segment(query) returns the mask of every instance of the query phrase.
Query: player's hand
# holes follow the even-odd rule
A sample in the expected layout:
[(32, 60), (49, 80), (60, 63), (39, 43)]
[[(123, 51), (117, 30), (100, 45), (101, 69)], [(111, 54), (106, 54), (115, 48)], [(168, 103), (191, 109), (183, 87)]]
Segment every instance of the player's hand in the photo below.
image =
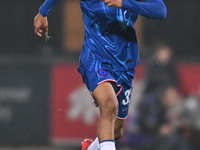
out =
[(45, 33), (46, 36), (48, 33), (48, 24), (47, 17), (43, 17), (39, 12), (35, 17), (34, 20), (35, 32), (34, 30), (35, 34), (36, 34), (41, 37), (43, 32), (44, 33)]
[(118, 8), (121, 8), (122, 6), (122, 0), (104, 0), (105, 4), (110, 7), (111, 6)]

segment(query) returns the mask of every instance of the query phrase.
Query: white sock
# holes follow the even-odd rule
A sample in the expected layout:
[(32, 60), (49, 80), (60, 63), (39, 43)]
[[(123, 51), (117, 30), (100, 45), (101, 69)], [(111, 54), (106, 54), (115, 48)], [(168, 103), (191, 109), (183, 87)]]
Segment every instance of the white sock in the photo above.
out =
[(115, 141), (113, 140), (104, 140), (106, 141), (102, 141), (99, 145), (100, 145), (100, 150), (116, 150), (115, 143)]
[(99, 145), (99, 143), (98, 136), (87, 149), (88, 150), (100, 150)]

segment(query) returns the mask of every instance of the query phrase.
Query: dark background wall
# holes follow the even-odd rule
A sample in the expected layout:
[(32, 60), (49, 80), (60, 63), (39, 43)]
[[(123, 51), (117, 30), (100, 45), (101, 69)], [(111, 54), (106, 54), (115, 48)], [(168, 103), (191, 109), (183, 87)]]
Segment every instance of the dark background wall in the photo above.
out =
[(49, 28), (52, 32), (50, 33), (52, 37), (57, 37), (51, 41), (50, 45), (45, 45), (44, 40), (44, 38), (38, 38), (34, 33), (33, 19), (38, 12), (39, 8), (43, 1), (39, 0), (23, 1), (25, 0), (8, 0), (6, 1), (0, 1), (0, 54), (31, 54), (29, 55), (41, 54), (45, 47), (49, 46), (53, 52), (55, 49), (55, 53), (59, 53), (61, 49), (62, 37), (62, 30), (61, 25), (62, 13), (61, 15), (62, 10), (60, 4), (61, 6), (61, 1), (56, 5), (58, 6), (54, 8), (49, 16), (49, 21), (50, 25)]
[(154, 44), (157, 44), (162, 40), (168, 44), (173, 47), (173, 51), (174, 53), (176, 58), (186, 61), (199, 61), (200, 59), (200, 24), (200, 20), (199, 16), (200, 10), (200, 2), (197, 0), (164, 0), (168, 10), (168, 13), (166, 19), (161, 21), (149, 19), (143, 19), (143, 43), (146, 47), (151, 46)]
[(1, 64), (0, 67), (0, 145), (11, 144), (48, 144), (49, 140), (50, 120), (50, 113), (49, 109), (50, 103), (49, 99), (50, 91), (49, 78), (50, 70), (48, 65), (34, 64)]

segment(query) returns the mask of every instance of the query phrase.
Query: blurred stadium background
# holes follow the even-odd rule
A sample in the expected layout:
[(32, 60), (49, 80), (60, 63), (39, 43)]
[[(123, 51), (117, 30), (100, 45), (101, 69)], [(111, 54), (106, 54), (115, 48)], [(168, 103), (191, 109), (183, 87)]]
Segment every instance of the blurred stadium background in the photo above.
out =
[[(83, 42), (84, 30), (81, 13), (78, 0), (61, 0), (57, 3), (49, 14), (48, 18), (49, 24), (49, 34), (52, 38), (46, 44), (43, 37), (37, 37), (34, 33), (33, 19), (43, 1), (39, 0), (23, 1), (25, 0), (9, 0), (5, 1), (0, 1), (0, 150), (76, 150), (80, 149), (80, 143), (85, 137), (95, 138), (95, 130), (98, 118), (98, 111), (93, 105), (88, 104), (92, 99), (89, 93), (82, 82), (81, 77), (77, 72), (78, 60)], [(199, 12), (200, 14), (200, 0), (164, 0), (168, 10), (168, 14), (166, 19), (162, 21), (154, 20), (143, 17), (139, 17), (136, 26), (141, 57), (141, 62), (136, 69), (136, 73), (129, 119), (127, 121), (124, 138), (118, 143), (119, 149), (128, 150), (145, 150), (148, 146), (148, 138), (142, 136), (138, 136), (138, 129), (141, 125), (136, 123), (135, 118), (137, 117), (139, 101), (143, 99), (145, 80), (145, 74), (148, 68), (148, 61), (155, 53), (156, 47), (164, 43), (172, 49), (173, 57), (175, 61), (174, 65), (178, 75), (178, 84), (176, 89), (181, 100), (185, 105), (181, 104), (180, 107), (186, 115), (180, 114), (181, 118), (177, 119), (180, 124), (178, 128), (181, 132), (180, 136), (189, 144), (189, 149), (200, 150), (200, 118), (199, 114), (200, 108), (200, 27)], [(182, 148), (175, 143), (177, 150)], [(149, 121), (144, 121), (143, 125)], [(150, 135), (149, 139), (154, 139)]]

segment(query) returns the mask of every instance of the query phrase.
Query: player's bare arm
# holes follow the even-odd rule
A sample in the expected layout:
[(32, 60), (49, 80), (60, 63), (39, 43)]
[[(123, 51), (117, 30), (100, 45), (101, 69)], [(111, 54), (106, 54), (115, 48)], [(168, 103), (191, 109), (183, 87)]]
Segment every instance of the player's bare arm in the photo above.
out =
[(48, 13), (51, 9), (53, 6), (58, 0), (45, 0), (45, 1), (39, 9), (39, 13), (36, 15), (34, 19), (35, 33), (36, 34), (41, 37), (42, 35), (43, 32), (47, 37), (48, 39), (47, 33), (48, 35), (48, 24), (47, 17)]
[(35, 33), (36, 34), (41, 37), (43, 32), (44, 33), (47, 35), (48, 33), (48, 22), (47, 17), (42, 16), (40, 13), (40, 11), (35, 17), (34, 19)]
[(111, 6), (118, 8), (121, 8), (122, 6), (122, 0), (104, 0), (105, 4), (110, 7)]

